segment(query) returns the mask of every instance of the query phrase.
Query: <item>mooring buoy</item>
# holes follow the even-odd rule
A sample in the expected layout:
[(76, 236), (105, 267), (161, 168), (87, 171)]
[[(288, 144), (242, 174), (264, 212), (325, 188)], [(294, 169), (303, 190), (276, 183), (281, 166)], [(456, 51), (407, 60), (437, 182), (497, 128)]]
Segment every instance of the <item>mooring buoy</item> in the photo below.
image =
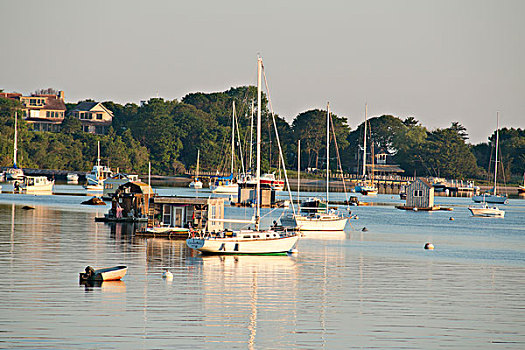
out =
[(426, 243), (424, 247), (424, 249), (428, 250), (432, 250), (434, 249), (434, 245), (431, 243)]

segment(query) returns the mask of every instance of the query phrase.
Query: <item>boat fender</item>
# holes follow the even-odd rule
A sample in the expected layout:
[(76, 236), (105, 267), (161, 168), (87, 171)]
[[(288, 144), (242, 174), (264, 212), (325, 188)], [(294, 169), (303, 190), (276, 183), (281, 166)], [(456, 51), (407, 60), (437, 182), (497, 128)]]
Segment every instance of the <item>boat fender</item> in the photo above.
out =
[(434, 249), (434, 245), (431, 243), (426, 243), (424, 247), (424, 249), (428, 250), (432, 250)]
[(366, 232), (369, 230), (365, 227), (363, 227), (362, 232)]
[(413, 209), (414, 212), (417, 212), (418, 210), (417, 206), (416, 208), (415, 206)]
[(449, 218), (450, 221), (454, 221), (454, 218), (452, 217)]

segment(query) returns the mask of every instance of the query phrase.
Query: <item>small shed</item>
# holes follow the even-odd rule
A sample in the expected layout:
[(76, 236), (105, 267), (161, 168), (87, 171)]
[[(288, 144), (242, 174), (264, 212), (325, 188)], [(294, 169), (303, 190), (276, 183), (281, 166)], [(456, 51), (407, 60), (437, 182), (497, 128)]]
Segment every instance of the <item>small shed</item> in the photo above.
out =
[(112, 207), (106, 217), (117, 221), (146, 221), (148, 212), (149, 212), (150, 200), (155, 195), (152, 189), (148, 184), (138, 181), (129, 181), (119, 186), (114, 195), (112, 201)]
[[(251, 206), (256, 204), (256, 184), (246, 183), (242, 184), (239, 184), (238, 191), (238, 204), (242, 206)], [(275, 195), (275, 191), (273, 190), (268, 186), (261, 186), (260, 191), (260, 201), (261, 207), (272, 207), (276, 202)]]
[(425, 179), (420, 177), (407, 186), (406, 191), (406, 207), (422, 209), (427, 209), (434, 208), (434, 189), (431, 183)]
[(150, 210), (148, 216), (148, 226), (162, 226), (184, 228), (191, 228), (206, 232), (217, 232), (223, 230), (224, 226), (223, 221), (214, 221), (213, 219), (224, 220), (224, 198), (197, 198), (170, 196), (156, 196), (151, 199), (150, 204)]

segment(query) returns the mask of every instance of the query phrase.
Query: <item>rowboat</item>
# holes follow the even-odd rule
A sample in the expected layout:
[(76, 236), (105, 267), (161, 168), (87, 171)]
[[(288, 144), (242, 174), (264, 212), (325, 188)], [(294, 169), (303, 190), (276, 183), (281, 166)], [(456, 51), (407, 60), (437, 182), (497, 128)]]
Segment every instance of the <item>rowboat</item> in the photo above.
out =
[(87, 266), (84, 273), (79, 274), (80, 281), (86, 280), (99, 281), (110, 281), (119, 280), (124, 277), (127, 271), (127, 266), (119, 266), (97, 269), (95, 270), (92, 266)]

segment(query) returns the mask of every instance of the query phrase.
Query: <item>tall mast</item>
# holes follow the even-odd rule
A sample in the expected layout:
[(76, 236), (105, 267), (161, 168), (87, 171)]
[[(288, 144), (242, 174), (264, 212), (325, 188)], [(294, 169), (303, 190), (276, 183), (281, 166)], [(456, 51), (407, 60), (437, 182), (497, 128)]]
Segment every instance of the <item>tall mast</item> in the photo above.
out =
[(300, 206), (300, 176), (301, 170), (300, 166), (301, 162), (300, 163), (301, 151), (301, 140), (298, 140), (298, 161), (297, 176), (298, 180), (297, 189), (297, 198), (298, 206)]
[(232, 134), (231, 153), (231, 174), (233, 174), (234, 170), (234, 147), (235, 129), (235, 101), (233, 101), (232, 121)]
[(13, 160), (14, 168), (17, 168), (17, 113), (15, 110), (15, 114), (14, 133), (14, 153)]
[(329, 192), (329, 159), (330, 131), (330, 118), (329, 103), (327, 103), (327, 127), (326, 152), (326, 194), (327, 210), (328, 212)]
[(362, 175), (364, 179), (366, 175), (366, 149), (367, 123), (367, 105), (365, 102), (365, 119), (363, 143), (363, 171)]
[(498, 159), (498, 155), (499, 135), (499, 112), (497, 112), (497, 119), (496, 138), (496, 143), (495, 162), (494, 182), (494, 196), (496, 196), (497, 190), (496, 192), (497, 182), (497, 177)]
[(100, 141), (97, 141), (97, 166), (100, 166)]
[(253, 137), (253, 127), (254, 107), (254, 102), (252, 98), (251, 105), (251, 112), (250, 131), (250, 135), (249, 154), (249, 162), (248, 169), (252, 170), (252, 163)]
[(197, 161), (196, 174), (196, 178), (198, 178), (199, 170), (199, 161), (200, 155), (200, 151), (198, 148)]
[(257, 85), (257, 98), (258, 102), (257, 115), (257, 132), (256, 137), (257, 141), (256, 156), (256, 175), (257, 181), (256, 192), (256, 221), (255, 226), (256, 230), (259, 230), (260, 206), (260, 168), (261, 146), (261, 113), (262, 107), (261, 98), (262, 76), (262, 59), (258, 56)]

